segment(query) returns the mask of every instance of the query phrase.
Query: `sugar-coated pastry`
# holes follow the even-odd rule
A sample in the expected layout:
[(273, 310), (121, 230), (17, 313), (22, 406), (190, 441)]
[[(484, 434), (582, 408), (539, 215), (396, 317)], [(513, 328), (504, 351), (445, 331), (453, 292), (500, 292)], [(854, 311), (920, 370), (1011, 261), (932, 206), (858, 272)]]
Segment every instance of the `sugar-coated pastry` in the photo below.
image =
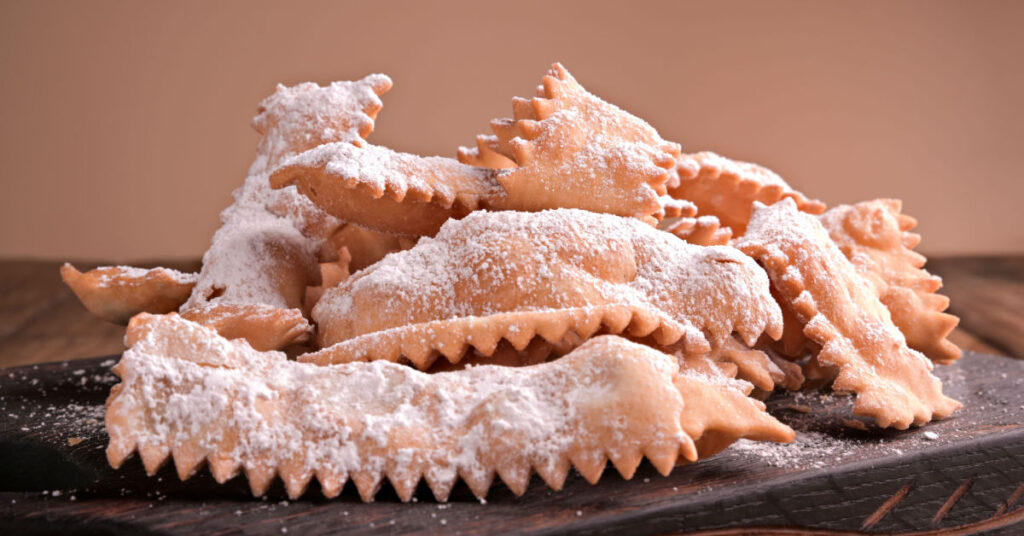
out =
[(226, 340), (210, 329), (172, 315), (142, 315), (132, 320), (127, 337), (130, 347), (114, 370), (122, 381), (112, 389), (105, 423), (110, 437), (107, 456), (115, 468), (137, 451), (151, 476), (171, 457), (182, 480), (191, 477), (206, 463), (219, 483), (245, 472), (254, 495), (263, 495), (277, 474), (293, 499), (300, 497), (315, 476), (326, 496), (335, 497), (350, 478), (365, 501), (371, 501), (386, 477), (403, 501), (409, 501), (420, 480), (425, 480), (438, 500), (444, 501), (460, 477), (478, 497), (485, 497), (495, 474), (517, 495), (524, 493), (534, 470), (555, 490), (559, 490), (573, 466), (591, 483), (596, 483), (609, 460), (627, 480), (645, 456), (664, 475), (680, 461), (695, 461), (701, 452), (694, 440), (703, 440), (708, 454), (739, 438), (791, 442), (794, 432), (763, 411), (764, 405), (743, 395), (742, 388), (695, 374), (683, 374), (673, 357), (614, 336), (597, 337), (557, 361), (526, 367), (482, 366), (454, 372), (427, 374), (386, 361), (324, 366), (289, 361), (281, 352), (257, 352), (244, 342)]
[(857, 393), (854, 413), (874, 419), (880, 427), (905, 428), (948, 416), (962, 405), (943, 394), (940, 380), (931, 374), (932, 364), (923, 354), (908, 347), (905, 337), (893, 323), (889, 312), (879, 299), (876, 291), (857, 271), (832, 240), (817, 218), (799, 211), (796, 201), (785, 199), (771, 206), (757, 204), (746, 232), (737, 242), (737, 247), (758, 261), (767, 271), (780, 298), (788, 303), (803, 326), (804, 334), (821, 347), (815, 358), (822, 364), (836, 367), (838, 371), (832, 389)]
[(901, 201), (893, 199), (880, 199), (851, 205), (836, 206), (822, 215), (821, 220), (833, 240), (854, 266), (859, 274), (872, 284), (881, 300), (889, 310), (893, 321), (905, 336), (910, 347), (920, 351), (937, 363), (948, 364), (960, 357), (962, 351), (945, 337), (958, 325), (959, 318), (942, 312), (950, 305), (948, 297), (935, 293), (941, 286), (941, 278), (922, 269), (927, 259), (912, 250), (920, 241), (920, 235), (910, 232), (916, 225), (916, 220), (901, 213)]
[(393, 254), (325, 292), (311, 315), (318, 325), (318, 341), (323, 350), (299, 358), (320, 363), (405, 358), (424, 370), (440, 355), (453, 362), (460, 361), (470, 346), (487, 356), (503, 338), (522, 350), (535, 336), (557, 343), (571, 331), (583, 339), (601, 331), (647, 337), (664, 346), (681, 342), (687, 352), (706, 352), (736, 332), (750, 345), (764, 332), (776, 338), (781, 330), (781, 313), (771, 296), (766, 274), (749, 258), (729, 246), (703, 247), (692, 245), (635, 219), (572, 209), (537, 212), (477, 211), (461, 220), (448, 221), (435, 238), (423, 238), (411, 249)]
[(177, 310), (187, 299), (196, 283), (196, 274), (188, 274), (166, 268), (143, 269), (125, 266), (104, 266), (82, 273), (69, 263), (65, 263), (60, 269), (62, 279), (91, 313), (113, 323), (126, 324), (132, 316), (142, 312), (155, 313), (165, 313)]

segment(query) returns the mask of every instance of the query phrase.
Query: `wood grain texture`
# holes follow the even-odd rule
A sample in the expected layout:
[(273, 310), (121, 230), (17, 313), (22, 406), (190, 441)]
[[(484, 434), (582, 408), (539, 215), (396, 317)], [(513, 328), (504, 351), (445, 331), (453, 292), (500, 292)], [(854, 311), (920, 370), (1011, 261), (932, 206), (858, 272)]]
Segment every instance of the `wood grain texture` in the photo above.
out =
[(950, 297), (951, 303), (949, 311), (961, 318), (960, 328), (1007, 355), (1024, 357), (1024, 256), (1008, 257), (969, 257), (932, 259), (927, 266), (928, 270), (943, 277), (944, 288), (940, 291)]
[(645, 463), (631, 481), (624, 481), (611, 469), (595, 487), (573, 473), (561, 492), (552, 492), (536, 477), (525, 495), (518, 499), (498, 483), (484, 505), (476, 501), (464, 484), (458, 484), (449, 504), (436, 504), (422, 484), (415, 503), (402, 504), (386, 484), (376, 503), (362, 504), (351, 483), (337, 500), (324, 500), (315, 486), (300, 501), (288, 501), (279, 481), (264, 500), (250, 497), (243, 477), (218, 486), (206, 470), (181, 483), (169, 465), (155, 477), (147, 477), (137, 457), (115, 472), (104, 460), (103, 402), (116, 379), (109, 371), (115, 358), (38, 365), (6, 370), (0, 377), (0, 528), (13, 535), (62, 531), (69, 533), (262, 534), (343, 532), (357, 534), (444, 532), (549, 534), (553, 533), (644, 534), (673, 533), (740, 534), (776, 534), (811, 530), (813, 534), (906, 533), (940, 530), (943, 535), (982, 530), (1015, 535), (1024, 531), (1024, 394), (1024, 361), (969, 353), (953, 366), (938, 368), (948, 393), (966, 403), (954, 417), (903, 433), (850, 427), (850, 398), (812, 393), (778, 394), (769, 401), (770, 411), (799, 431), (799, 440), (791, 446), (743, 442), (715, 457), (676, 470), (665, 478)]
[[(48, 261), (7, 261), (0, 261), (0, 368), (113, 354), (123, 350), (124, 327), (109, 323), (90, 314), (61, 280), (58, 270), (62, 262)], [(201, 265), (198, 261), (143, 262), (140, 267), (164, 266), (187, 272), (197, 271)], [(98, 263), (74, 263), (81, 270), (93, 269)]]
[[(13, 534), (128, 534), (261, 534), (342, 532), (360, 534), (407, 532), (623, 533), (786, 534), (962, 533), (1023, 534), (1024, 522), (1024, 362), (979, 355), (969, 352), (1024, 354), (1024, 257), (934, 259), (927, 268), (944, 277), (953, 312), (963, 319), (951, 339), (970, 353), (953, 367), (939, 367), (949, 393), (965, 402), (965, 408), (951, 419), (904, 433), (851, 428), (848, 398), (805, 394), (775, 395), (769, 405), (773, 413), (799, 430), (801, 440), (793, 446), (765, 446), (743, 443), (710, 460), (678, 469), (665, 479), (645, 463), (630, 482), (609, 471), (596, 487), (573, 474), (562, 492), (550, 492), (537, 477), (522, 498), (497, 485), (484, 506), (460, 483), (448, 505), (435, 504), (425, 486), (417, 491), (418, 503), (402, 504), (387, 486), (374, 504), (362, 504), (351, 484), (337, 501), (323, 500), (315, 485), (301, 501), (289, 502), (279, 481), (266, 499), (251, 499), (243, 477), (218, 486), (206, 471), (186, 482), (179, 482), (170, 467), (149, 479), (136, 458), (119, 471), (112, 471), (104, 460), (103, 402), (116, 379), (108, 372), (115, 358), (44, 363), (121, 351), (123, 328), (92, 317), (60, 281), (57, 262), (0, 260), (0, 366), (36, 365), (0, 371), (0, 529)], [(197, 261), (148, 263), (194, 272)], [(925, 431), (937, 433), (934, 440), (925, 439)]]

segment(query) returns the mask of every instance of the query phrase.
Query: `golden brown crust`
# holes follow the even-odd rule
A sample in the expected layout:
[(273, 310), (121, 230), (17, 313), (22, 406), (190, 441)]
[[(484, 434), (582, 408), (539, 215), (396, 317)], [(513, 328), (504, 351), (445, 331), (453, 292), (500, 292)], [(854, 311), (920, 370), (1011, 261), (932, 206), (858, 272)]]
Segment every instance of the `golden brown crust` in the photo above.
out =
[(941, 278), (922, 269), (927, 259), (912, 250), (920, 241), (920, 236), (909, 231), (916, 226), (916, 220), (901, 213), (901, 201), (893, 199), (880, 199), (856, 204), (833, 207), (820, 218), (833, 240), (854, 266), (859, 274), (872, 284), (882, 302), (889, 309), (893, 322), (904, 334), (910, 347), (922, 352), (937, 363), (950, 364), (961, 356), (961, 350), (946, 338), (959, 322), (958, 317), (941, 312), (948, 308), (949, 298), (935, 293), (941, 286)]
[(879, 426), (903, 429), (947, 416), (960, 407), (959, 403), (943, 394), (941, 382), (930, 373), (932, 365), (924, 356), (910, 348), (871, 286), (864, 280), (829, 237), (827, 232), (816, 218), (798, 211), (796, 203), (788, 199), (769, 207), (759, 205), (744, 236), (737, 241), (737, 247), (756, 259), (768, 273), (781, 298), (791, 305), (793, 311), (804, 324), (804, 335), (822, 347), (816, 357), (819, 363), (838, 367), (839, 373), (833, 384), (834, 389), (858, 394), (853, 413), (873, 418)]
[(160, 314), (177, 310), (188, 298), (196, 282), (196, 274), (186, 274), (163, 268), (156, 268), (147, 270), (122, 266), (112, 266), (100, 267), (83, 274), (68, 262), (59, 269), (62, 279), (91, 313), (112, 323), (127, 324), (130, 318), (141, 312)]
[(320, 263), (321, 280), (319, 285), (307, 287), (304, 302), (304, 306), (303, 310), (307, 316), (319, 300), (325, 290), (336, 286), (349, 277), (350, 273), (351, 256), (347, 247), (342, 246), (335, 255), (335, 260), (327, 262)]

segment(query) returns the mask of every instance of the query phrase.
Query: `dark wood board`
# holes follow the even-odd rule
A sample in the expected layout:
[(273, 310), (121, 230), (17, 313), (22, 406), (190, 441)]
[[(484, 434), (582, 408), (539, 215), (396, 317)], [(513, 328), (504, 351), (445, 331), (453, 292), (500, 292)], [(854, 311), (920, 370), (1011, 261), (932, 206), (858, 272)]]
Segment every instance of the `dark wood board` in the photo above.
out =
[(536, 476), (524, 497), (516, 498), (500, 483), (494, 486), (485, 505), (475, 500), (463, 483), (458, 485), (449, 504), (437, 504), (423, 484), (414, 503), (402, 504), (386, 485), (373, 504), (361, 504), (351, 483), (336, 500), (324, 500), (314, 484), (303, 499), (289, 502), (279, 481), (264, 500), (250, 497), (243, 477), (219, 486), (205, 470), (189, 481), (180, 482), (169, 465), (155, 477), (146, 476), (136, 456), (117, 472), (106, 464), (103, 402), (116, 379), (109, 371), (113, 357), (0, 370), (0, 528), (9, 534), (59, 533), (248, 534), (300, 534), (334, 532), (366, 534), (415, 532), (561, 534), (565, 533), (644, 534), (695, 532), (715, 534), (779, 533), (784, 530), (816, 530), (818, 534), (893, 533), (955, 534), (982, 531), (994, 534), (1024, 534), (1024, 361), (968, 352), (956, 365), (937, 369), (949, 393), (966, 404), (953, 418), (904, 432), (861, 430), (848, 426), (850, 398), (813, 393), (777, 394), (768, 402), (771, 412), (798, 430), (800, 439), (790, 446), (743, 442), (715, 457), (676, 470), (664, 478), (645, 463), (630, 482), (610, 468), (596, 487), (573, 473), (561, 492), (551, 492)]

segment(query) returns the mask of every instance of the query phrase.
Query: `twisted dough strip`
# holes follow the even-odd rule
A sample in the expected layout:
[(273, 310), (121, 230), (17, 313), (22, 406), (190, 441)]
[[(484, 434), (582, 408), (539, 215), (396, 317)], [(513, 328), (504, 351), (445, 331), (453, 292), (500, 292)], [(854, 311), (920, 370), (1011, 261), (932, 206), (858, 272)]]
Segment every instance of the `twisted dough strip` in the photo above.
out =
[(863, 278), (873, 285), (882, 303), (889, 309), (893, 322), (904, 334), (910, 347), (920, 351), (937, 363), (948, 364), (962, 356), (960, 349), (945, 338), (956, 326), (959, 320), (956, 316), (942, 313), (949, 305), (949, 298), (935, 293), (941, 286), (941, 278), (922, 270), (927, 258), (911, 250), (920, 242), (920, 235), (909, 232), (917, 223), (915, 219), (900, 213), (901, 201), (894, 199), (880, 199), (861, 203), (834, 207), (822, 215), (820, 219), (832, 238)]
[(665, 184), (679, 154), (679, 145), (663, 141), (654, 129), (641, 120), (597, 98), (580, 85), (557, 63), (543, 80), (543, 98), (514, 100), (516, 119), (498, 121), (502, 148), (514, 161), (496, 161), (498, 153), (472, 161), (497, 168), (469, 166), (450, 159), (412, 155), (356, 142), (326, 144), (294, 157), (272, 173), (271, 184), (276, 188), (294, 185), (313, 202), (338, 218), (384, 232), (420, 236), (432, 236), (446, 219), (459, 218), (476, 209), (537, 211), (550, 208), (577, 208), (638, 218), (653, 224), (666, 215), (679, 214), (681, 203), (666, 196)]
[(651, 338), (662, 346), (682, 342), (687, 352), (707, 352), (736, 330), (751, 346), (764, 331), (776, 338), (781, 330), (781, 313), (770, 295), (768, 279), (752, 260), (731, 247), (696, 247), (634, 219), (571, 209), (561, 209), (534, 213), (477, 211), (462, 220), (449, 220), (434, 239), (422, 238), (411, 250), (395, 253), (326, 292), (311, 314), (318, 325), (318, 341), (323, 350), (301, 357), (320, 364), (382, 359), (393, 361), (405, 357), (423, 370), (431, 365), (439, 353), (457, 363), (471, 346), (488, 356), (502, 338), (521, 350), (537, 335), (554, 344), (572, 331), (584, 340), (600, 330)]
[(186, 300), (196, 283), (196, 274), (187, 274), (165, 268), (143, 269), (124, 266), (109, 266), (99, 267), (83, 274), (68, 262), (59, 269), (62, 279), (72, 290), (84, 306), (93, 314), (113, 323), (126, 324), (131, 317), (141, 312), (161, 314), (177, 310)]
[(782, 199), (793, 199), (800, 210), (813, 214), (819, 214), (824, 211), (825, 205), (819, 201), (810, 199), (792, 188), (780, 177), (769, 169), (755, 164), (731, 160), (711, 152), (679, 156), (677, 170), (679, 178), (678, 186), (669, 188), (668, 193), (671, 197), (692, 201), (698, 206), (700, 214), (714, 216), (737, 236), (744, 235), (755, 201), (770, 205)]
[(670, 472), (680, 456), (691, 462), (699, 455), (690, 431), (711, 438), (708, 450), (741, 437), (791, 442), (794, 432), (765, 413), (762, 407), (729, 384), (681, 374), (673, 357), (615, 337), (600, 337), (555, 362), (521, 368), (482, 366), (451, 373), (426, 374), (387, 361), (322, 367), (290, 361), (280, 352), (257, 353), (244, 343), (225, 340), (209, 329), (173, 316), (142, 315), (133, 319), (128, 335), (130, 347), (114, 370), (123, 381), (112, 389), (106, 420), (110, 441), (106, 455), (116, 469), (137, 449), (150, 475), (172, 456), (181, 479), (191, 477), (206, 461), (217, 482), (224, 482), (245, 469), (253, 494), (262, 495), (279, 473), (291, 498), (301, 497), (314, 475), (326, 496), (335, 497), (351, 477), (364, 501), (371, 501), (386, 477), (403, 501), (409, 501), (422, 477), (440, 502), (445, 500), (460, 476), (478, 497), (484, 498), (496, 473), (516, 495), (525, 493), (533, 469), (555, 490), (560, 489), (572, 465), (590, 482), (598, 481), (609, 459), (628, 480), (645, 455), (662, 474)]
[[(308, 83), (289, 88), (282, 86), (262, 103), (253, 125), (262, 136), (256, 159), (243, 186), (234, 192), (234, 203), (221, 213), (222, 225), (214, 235), (209, 249), (204, 256), (198, 282), (189, 299), (181, 308), (182, 316), (217, 326), (231, 326), (230, 334), (248, 339), (260, 348), (280, 348), (308, 338), (309, 326), (301, 313), (306, 287), (320, 283), (317, 254), (323, 243), (340, 224), (293, 189), (271, 190), (268, 180), (268, 171), (289, 156), (326, 142), (358, 140), (372, 131), (374, 118), (382, 105), (379, 96), (391, 87), (391, 81), (385, 75), (371, 75), (356, 82), (336, 82), (324, 87)], [(251, 315), (253, 309), (259, 309), (260, 315)]]
[(906, 428), (912, 424), (923, 424), (935, 418), (944, 418), (960, 407), (960, 403), (943, 395), (940, 381), (931, 374), (932, 363), (918, 352), (908, 348), (904, 336), (892, 322), (889, 312), (879, 300), (873, 288), (863, 279), (830, 238), (821, 223), (814, 217), (799, 211), (795, 201), (786, 199), (769, 207), (757, 204), (746, 234), (737, 241), (737, 247), (755, 259), (765, 268), (780, 296), (804, 324), (804, 335), (822, 347), (816, 358), (820, 363), (838, 367), (839, 372), (833, 384), (834, 389), (857, 393), (854, 413), (873, 418), (880, 427)]

